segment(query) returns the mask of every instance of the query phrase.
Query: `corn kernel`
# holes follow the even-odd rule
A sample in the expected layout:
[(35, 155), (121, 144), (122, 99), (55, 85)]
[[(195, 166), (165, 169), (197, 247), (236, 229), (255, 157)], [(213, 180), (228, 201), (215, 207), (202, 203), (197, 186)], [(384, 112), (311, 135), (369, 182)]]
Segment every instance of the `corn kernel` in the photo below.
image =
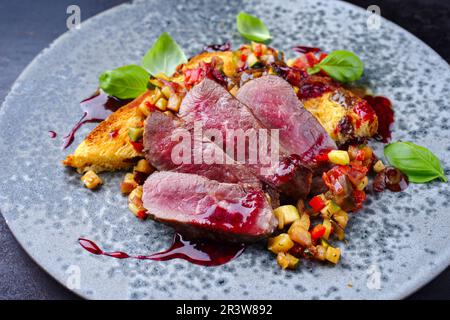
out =
[(285, 252), (289, 251), (294, 245), (294, 243), (291, 239), (288, 234), (284, 233), (272, 238), (269, 238), (268, 243), (268, 249), (274, 253)]
[(332, 263), (337, 264), (338, 260), (339, 262), (340, 254), (340, 249), (329, 246), (327, 249), (325, 256), (326, 260), (327, 260)]
[(294, 256), (288, 253), (285, 253), (281, 252), (277, 254), (277, 262), (282, 268), (283, 269), (287, 269), (287, 268), (291, 269), (295, 269), (297, 267), (300, 260)]
[(276, 208), (274, 211), (275, 216), (278, 218), (279, 224), (279, 229), (281, 229), (288, 225), (292, 223), (296, 220), (300, 219), (299, 213), (296, 207), (292, 205), (286, 205)]
[(147, 174), (151, 174), (154, 170), (154, 168), (150, 165), (146, 159), (142, 159), (138, 161), (138, 163), (134, 167), (134, 171), (137, 171), (142, 172)]
[(84, 183), (85, 186), (89, 189), (94, 189), (101, 185), (103, 183), (102, 179), (94, 172), (95, 171), (89, 170), (81, 177), (81, 179)]
[(350, 160), (348, 152), (343, 150), (333, 150), (328, 153), (328, 155), (329, 161), (335, 164), (344, 165), (348, 165), (350, 162)]
[(385, 167), (382, 161), (380, 160), (378, 160), (373, 167), (374, 171), (377, 173), (378, 173), (385, 169)]
[(167, 101), (166, 99), (161, 97), (155, 104), (155, 105), (158, 109), (162, 111), (166, 111), (167, 107)]

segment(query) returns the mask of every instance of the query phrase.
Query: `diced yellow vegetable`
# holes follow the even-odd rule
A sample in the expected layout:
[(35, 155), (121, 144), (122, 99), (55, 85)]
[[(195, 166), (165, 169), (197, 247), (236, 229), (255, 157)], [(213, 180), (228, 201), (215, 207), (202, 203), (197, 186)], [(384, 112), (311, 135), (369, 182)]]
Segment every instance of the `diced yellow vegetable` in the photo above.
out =
[(298, 225), (299, 225), (305, 229), (305, 230), (309, 230), (310, 226), (310, 219), (309, 215), (305, 213), (305, 214), (302, 215), (298, 221)]
[(379, 160), (374, 164), (373, 168), (376, 173), (378, 173), (385, 169), (385, 167), (382, 161), (380, 160)]
[(175, 94), (172, 94), (169, 99), (167, 104), (167, 108), (172, 111), (177, 113), (180, 107), (181, 101), (181, 97)]
[(328, 200), (325, 207), (321, 210), (322, 216), (330, 218), (332, 215), (342, 209), (332, 200)]
[(161, 88), (156, 87), (153, 92), (152, 96), (151, 97), (151, 102), (153, 105), (156, 104), (157, 101), (162, 97), (162, 93), (160, 89)]
[(140, 211), (145, 210), (143, 207), (142, 199), (142, 195), (143, 191), (142, 186), (138, 186), (129, 194), (128, 199), (128, 206), (130, 210), (133, 214), (137, 216)]
[(86, 187), (89, 189), (93, 190), (94, 189), (101, 185), (103, 183), (102, 179), (94, 172), (95, 171), (89, 170), (81, 177), (81, 179)]
[(316, 248), (315, 258), (321, 261), (324, 261), (325, 259), (327, 249), (325, 247), (321, 245), (317, 245)]
[(288, 253), (285, 253), (281, 252), (277, 254), (277, 262), (283, 269), (287, 269), (287, 268), (291, 269), (295, 269), (297, 267), (300, 260), (294, 256)]
[(172, 91), (170, 87), (169, 86), (165, 86), (161, 89), (161, 93), (166, 97), (164, 98), (169, 99), (171, 95)]
[(347, 212), (346, 212), (342, 210), (339, 211), (333, 215), (333, 218), (342, 229), (345, 229), (349, 219)]
[(337, 236), (338, 240), (343, 241), (345, 237), (345, 234), (344, 229), (339, 226), (336, 222), (332, 221), (331, 220), (332, 225), (334, 228), (334, 234)]
[(344, 165), (348, 165), (350, 162), (350, 160), (348, 152), (343, 150), (333, 150), (328, 153), (328, 155), (329, 161), (335, 164)]
[(142, 159), (138, 161), (138, 163), (134, 167), (134, 171), (137, 171), (142, 172), (148, 174), (152, 173), (154, 170), (154, 168), (150, 165), (146, 159)]
[(328, 241), (322, 238), (320, 239), (321, 243), (321, 247), (322, 245), (326, 250), (330, 245)]
[(155, 106), (161, 111), (166, 111), (167, 107), (167, 99), (166, 99), (162, 97), (155, 103)]
[(148, 107), (147, 103), (141, 103), (138, 108), (139, 112), (146, 117), (148, 117), (149, 116), (151, 112), (149, 106)]
[(288, 231), (289, 237), (295, 242), (306, 248), (311, 246), (312, 245), (311, 236), (307, 229), (306, 229), (301, 225), (300, 220), (296, 220), (291, 226)]
[(252, 54), (248, 55), (247, 59), (247, 63), (248, 67), (252, 68), (254, 66), (259, 62), (258, 58), (256, 57), (254, 53), (250, 53)]
[(136, 181), (134, 179), (134, 175), (131, 173), (127, 173), (125, 176), (124, 180), (121, 184), (121, 192), (124, 194), (128, 194), (132, 192), (138, 185)]
[(367, 176), (365, 176), (363, 180), (358, 184), (357, 188), (359, 191), (363, 191), (366, 187), (367, 186), (369, 181)]
[[(149, 80), (150, 83), (158, 89), (163, 87), (164, 85), (161, 80), (154, 78), (153, 78)], [(160, 94), (160, 91), (159, 92)]]
[(143, 136), (144, 130), (143, 128), (139, 128), (132, 127), (128, 128), (128, 135), (131, 141), (135, 142), (140, 140)]
[(329, 248), (328, 246), (325, 256), (326, 260), (327, 260), (332, 263), (337, 264), (338, 260), (339, 262), (340, 254), (340, 249), (338, 248), (334, 248), (330, 246)]
[(286, 252), (290, 250), (294, 245), (294, 243), (291, 239), (288, 234), (284, 233), (272, 238), (269, 238), (268, 243), (268, 249), (274, 253)]
[(325, 234), (323, 236), (324, 239), (328, 240), (330, 235), (332, 226), (331, 223), (330, 219), (326, 218), (324, 219), (322, 224), (325, 228)]
[(290, 58), (292, 59), (288, 59), (286, 63), (288, 66), (292, 67), (296, 59)]
[(277, 228), (282, 229), (286, 226), (290, 225), (292, 223), (296, 220), (300, 219), (300, 216), (298, 211), (296, 207), (292, 205), (286, 205), (276, 208), (274, 211), (275, 216), (278, 218), (279, 224)]

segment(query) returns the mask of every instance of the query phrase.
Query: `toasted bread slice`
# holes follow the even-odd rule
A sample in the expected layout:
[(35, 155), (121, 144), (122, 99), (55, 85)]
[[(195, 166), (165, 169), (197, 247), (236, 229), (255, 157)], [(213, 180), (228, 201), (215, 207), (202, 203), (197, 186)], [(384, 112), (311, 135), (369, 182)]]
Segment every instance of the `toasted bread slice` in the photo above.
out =
[(121, 170), (133, 166), (135, 159), (143, 156), (143, 154), (135, 150), (128, 137), (128, 127), (140, 127), (145, 118), (143, 114), (138, 110), (139, 105), (145, 102), (151, 95), (152, 91), (149, 90), (128, 104), (122, 107), (112, 114), (98, 125), (85, 139), (77, 148), (73, 154), (68, 156), (63, 162), (64, 165), (76, 168), (79, 173), (82, 173), (92, 169), (95, 172)]
[[(136, 158), (143, 157), (143, 153), (137, 152), (129, 140), (128, 135), (128, 128), (133, 127), (140, 126), (145, 117), (138, 110), (139, 105), (146, 102), (152, 96), (152, 91), (147, 91), (130, 103), (120, 108), (97, 126), (77, 148), (73, 154), (68, 156), (63, 162), (64, 165), (76, 168), (79, 173), (81, 173), (91, 170), (96, 172), (122, 170), (132, 167)], [(213, 56), (221, 57), (224, 62), (224, 72), (228, 75), (232, 75), (235, 70), (232, 59), (232, 51), (226, 52), (208, 52), (202, 53), (190, 59), (186, 66), (189, 69), (196, 68), (200, 62), (210, 62)], [(177, 81), (183, 81), (183, 78), (171, 79)], [(110, 134), (115, 131), (114, 138)]]
[[(316, 118), (325, 129), (332, 139), (339, 144), (343, 144), (359, 138), (369, 138), (376, 134), (378, 127), (378, 121), (377, 117), (366, 121), (353, 111), (353, 107), (359, 103), (362, 103), (363, 100), (348, 90), (343, 88), (338, 88), (330, 92), (325, 93), (318, 97), (309, 99), (303, 100), (304, 107)], [(348, 126), (346, 132), (339, 128), (344, 125)], [(342, 97), (337, 100), (336, 97)]]

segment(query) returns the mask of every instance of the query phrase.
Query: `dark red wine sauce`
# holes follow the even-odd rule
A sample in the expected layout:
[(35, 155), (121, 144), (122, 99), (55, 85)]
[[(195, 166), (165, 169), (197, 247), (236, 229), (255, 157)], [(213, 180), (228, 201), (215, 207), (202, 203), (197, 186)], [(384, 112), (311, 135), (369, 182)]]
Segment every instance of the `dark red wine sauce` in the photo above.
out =
[(49, 137), (53, 139), (57, 137), (57, 133), (54, 131), (48, 131)]
[(375, 177), (373, 183), (373, 189), (377, 192), (381, 192), (387, 189), (393, 192), (400, 192), (404, 190), (408, 187), (409, 183), (407, 176), (397, 169), (393, 167), (386, 167), (383, 171), (379, 172)]
[(124, 259), (129, 258), (141, 260), (148, 260), (165, 261), (177, 258), (186, 260), (192, 263), (205, 266), (216, 266), (224, 264), (232, 260), (237, 257), (245, 250), (245, 244), (234, 244), (217, 242), (210, 240), (185, 240), (182, 235), (176, 233), (171, 246), (168, 250), (149, 255), (144, 255), (132, 256), (124, 252), (119, 251), (109, 252), (105, 252), (92, 241), (84, 238), (79, 238), (79, 244), (86, 250), (95, 255), (103, 255), (119, 259)]
[(394, 122), (394, 112), (390, 100), (384, 97), (380, 96), (365, 96), (364, 98), (369, 104), (375, 112), (378, 118), (378, 131), (375, 139), (384, 143), (390, 142), (391, 138), (391, 134), (392, 126)]
[(112, 96), (108, 95), (101, 90), (98, 90), (95, 94), (88, 98), (82, 101), (80, 104), (83, 114), (81, 118), (73, 127), (67, 135), (63, 137), (63, 149), (69, 147), (72, 143), (75, 137), (77, 130), (83, 125), (87, 123), (96, 122), (100, 122), (104, 120), (111, 114), (122, 106), (130, 102), (132, 100), (122, 100)]

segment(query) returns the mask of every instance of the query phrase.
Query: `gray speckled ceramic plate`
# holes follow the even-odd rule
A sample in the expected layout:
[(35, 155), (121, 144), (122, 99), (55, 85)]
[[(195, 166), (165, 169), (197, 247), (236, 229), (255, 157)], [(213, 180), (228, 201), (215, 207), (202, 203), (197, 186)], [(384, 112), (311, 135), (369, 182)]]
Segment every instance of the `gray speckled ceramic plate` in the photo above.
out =
[[(150, 253), (166, 248), (170, 242), (172, 232), (169, 228), (151, 221), (141, 222), (128, 212), (126, 199), (119, 192), (121, 173), (103, 175), (106, 184), (97, 192), (91, 192), (82, 187), (78, 175), (59, 165), (66, 153), (61, 151), (61, 139), (50, 139), (47, 132), (54, 129), (61, 137), (80, 116), (78, 101), (87, 96), (96, 88), (98, 74), (106, 69), (137, 62), (161, 32), (168, 30), (189, 54), (197, 53), (204, 44), (223, 42), (231, 38), (236, 46), (241, 40), (235, 29), (235, 16), (241, 9), (256, 14), (266, 22), (274, 37), (273, 45), (288, 51), (294, 44), (321, 46), (327, 50), (348, 49), (358, 53), (367, 66), (363, 81), (377, 93), (389, 96), (393, 100), (397, 117), (393, 138), (414, 141), (431, 149), (443, 162), (445, 169), (450, 165), (449, 130), (450, 80), (449, 66), (433, 51), (419, 40), (384, 19), (379, 30), (368, 30), (366, 23), (368, 15), (365, 11), (345, 3), (332, 1), (235, 1), (224, 7), (224, 1), (138, 1), (111, 9), (83, 23), (81, 29), (66, 33), (40, 54), (17, 80), (0, 111), (0, 208), (14, 234), (30, 255), (54, 277), (86, 298), (125, 298), (140, 299), (163, 298), (286, 298), (322, 298), (326, 299), (351, 298), (402, 298), (419, 288), (445, 268), (450, 263), (450, 215), (447, 209), (450, 198), (448, 184), (436, 183), (410, 186), (403, 194), (386, 193), (371, 196), (364, 209), (352, 217), (348, 232), (349, 243), (340, 245), (343, 252), (341, 263), (335, 267), (305, 262), (296, 272), (284, 272), (277, 267), (274, 257), (260, 245), (252, 246), (239, 258), (224, 266), (208, 268), (194, 265), (182, 260), (162, 262), (118, 260), (92, 255), (80, 248), (76, 240), (81, 236), (92, 239), (107, 249), (121, 250), (132, 253)], [(80, 142), (93, 126), (83, 128), (75, 142)], [(80, 276), (79, 287), (75, 278), (78, 271)]]

